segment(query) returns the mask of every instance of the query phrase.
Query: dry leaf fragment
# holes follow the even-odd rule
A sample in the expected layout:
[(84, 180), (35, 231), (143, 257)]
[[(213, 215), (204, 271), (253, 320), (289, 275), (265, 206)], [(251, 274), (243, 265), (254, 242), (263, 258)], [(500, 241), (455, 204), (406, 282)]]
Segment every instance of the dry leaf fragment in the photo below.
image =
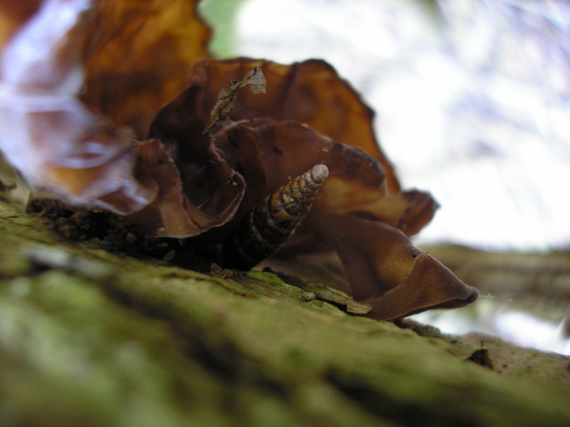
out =
[(245, 87), (249, 88), (253, 94), (266, 93), (266, 82), (261, 68), (255, 67), (252, 71), (247, 74), (242, 80), (231, 82), (229, 90), (222, 89), (219, 94), (216, 103), (212, 109), (209, 121), (203, 133), (210, 136), (215, 132), (216, 128), (222, 127), (228, 120), (227, 114), (233, 109), (238, 90)]

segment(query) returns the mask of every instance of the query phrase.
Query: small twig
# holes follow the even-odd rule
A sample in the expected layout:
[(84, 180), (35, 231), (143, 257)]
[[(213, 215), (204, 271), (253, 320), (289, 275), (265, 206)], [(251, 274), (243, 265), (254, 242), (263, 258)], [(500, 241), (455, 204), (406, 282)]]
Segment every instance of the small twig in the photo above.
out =
[(215, 131), (219, 124), (223, 124), (228, 121), (227, 113), (233, 108), (237, 95), (238, 90), (244, 87), (248, 87), (253, 94), (266, 93), (266, 82), (261, 68), (256, 67), (245, 76), (243, 80), (230, 82), (230, 90), (222, 89), (219, 94), (216, 103), (213, 108), (210, 117), (210, 119), (203, 133), (207, 135), (212, 135)]

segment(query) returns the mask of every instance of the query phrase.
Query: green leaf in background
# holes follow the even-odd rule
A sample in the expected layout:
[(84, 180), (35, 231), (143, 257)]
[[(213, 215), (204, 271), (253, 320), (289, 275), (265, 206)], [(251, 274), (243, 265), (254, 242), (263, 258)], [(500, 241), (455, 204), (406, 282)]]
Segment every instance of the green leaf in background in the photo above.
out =
[(232, 56), (235, 48), (235, 26), (237, 13), (242, 5), (246, 0), (203, 0), (199, 6), (200, 11), (204, 19), (213, 30), (213, 36), (210, 46), (210, 50), (215, 57), (224, 58)]

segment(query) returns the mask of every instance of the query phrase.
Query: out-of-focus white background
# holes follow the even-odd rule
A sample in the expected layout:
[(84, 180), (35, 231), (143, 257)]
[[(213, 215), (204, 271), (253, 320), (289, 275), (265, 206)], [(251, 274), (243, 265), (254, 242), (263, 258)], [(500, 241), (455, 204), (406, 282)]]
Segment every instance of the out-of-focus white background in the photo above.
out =
[[(414, 241), (418, 246), (451, 243), (492, 250), (545, 251), (570, 248), (570, 5), (566, 0), (235, 0), (222, 5), (223, 0), (205, 0), (205, 5), (219, 2), (228, 14), (228, 20), (221, 23), (215, 43), (225, 44), (225, 55), (259, 57), (286, 63), (313, 58), (323, 58), (332, 64), (360, 93), (377, 114), (375, 126), (383, 148), (396, 167), (404, 187), (429, 190), (442, 206), (435, 218)], [(449, 332), (480, 331), (497, 334), (516, 343), (570, 354), (570, 341), (563, 337), (566, 323), (551, 322), (493, 303), (494, 295), (482, 295), (475, 309), (477, 318), (427, 314), (422, 320), (432, 321)]]

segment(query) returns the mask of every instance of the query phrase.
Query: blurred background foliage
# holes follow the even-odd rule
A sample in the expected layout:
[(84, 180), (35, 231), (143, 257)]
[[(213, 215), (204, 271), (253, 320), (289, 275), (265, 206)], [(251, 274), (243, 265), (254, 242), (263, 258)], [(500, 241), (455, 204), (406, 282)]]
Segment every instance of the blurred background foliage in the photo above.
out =
[(209, 25), (214, 29), (213, 37), (210, 45), (210, 49), (213, 55), (219, 58), (225, 58), (234, 56), (236, 37), (236, 17), (242, 5), (246, 0), (203, 0), (199, 5), (201, 14)]

